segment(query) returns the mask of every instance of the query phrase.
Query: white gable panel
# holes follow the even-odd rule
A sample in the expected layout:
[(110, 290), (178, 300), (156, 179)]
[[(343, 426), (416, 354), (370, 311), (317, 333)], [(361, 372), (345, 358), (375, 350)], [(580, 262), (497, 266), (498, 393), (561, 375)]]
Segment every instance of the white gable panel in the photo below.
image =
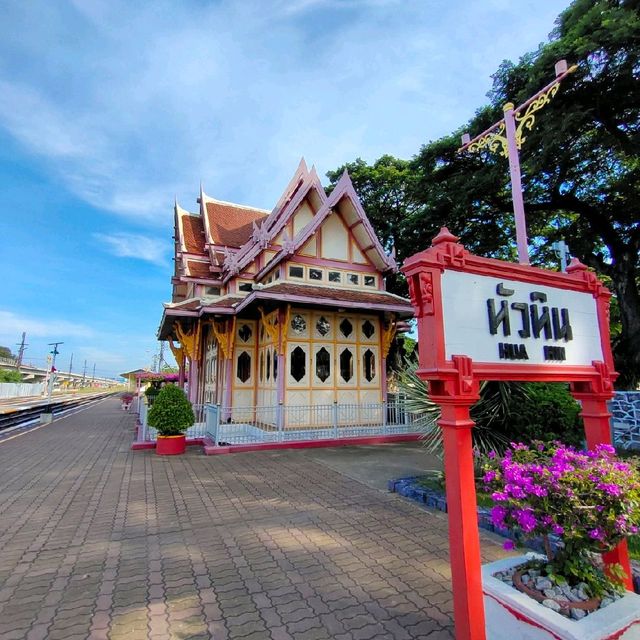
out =
[(368, 259), (364, 256), (355, 242), (352, 242), (352, 260), (354, 263), (365, 264), (369, 264)]
[(302, 246), (300, 250), (300, 254), (305, 256), (316, 257), (317, 253), (317, 249), (316, 236), (314, 235)]
[(305, 201), (300, 206), (293, 216), (293, 233), (295, 238), (299, 233), (312, 219), (314, 214), (309, 204)]
[(333, 214), (326, 219), (322, 225), (322, 257), (326, 259), (334, 259), (346, 261), (349, 259), (349, 235), (347, 230), (337, 215)]

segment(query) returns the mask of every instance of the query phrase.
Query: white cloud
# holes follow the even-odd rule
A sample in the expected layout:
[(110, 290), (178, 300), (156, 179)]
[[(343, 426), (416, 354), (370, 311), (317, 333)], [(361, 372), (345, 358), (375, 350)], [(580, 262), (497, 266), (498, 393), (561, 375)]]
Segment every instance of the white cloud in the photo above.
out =
[(43, 338), (55, 340), (67, 337), (82, 338), (90, 338), (96, 334), (91, 328), (81, 324), (55, 319), (45, 319), (29, 317), (5, 310), (0, 310), (0, 340), (11, 343), (24, 331), (29, 336), (36, 338)]
[(169, 0), (138, 4), (117, 0), (71, 0), (70, 4), (36, 0), (11, 5), (0, 27), (0, 107), (0, 126), (43, 162), (74, 193), (96, 207), (120, 214), (138, 223), (169, 223), (174, 194), (191, 209), (201, 180), (211, 195), (270, 208), (302, 154), (323, 172), (358, 155), (370, 160), (386, 152), (407, 157), (418, 151), (421, 144), (462, 124), (484, 100), (491, 74), (504, 57), (517, 57), (544, 39), (567, 0), (519, 3), (429, 0), (256, 0), (188, 3)]
[(120, 257), (130, 257), (146, 261), (163, 266), (166, 264), (166, 254), (170, 245), (163, 240), (154, 239), (139, 234), (121, 233), (110, 234), (94, 233), (94, 237), (100, 242), (104, 244), (106, 249), (114, 255)]

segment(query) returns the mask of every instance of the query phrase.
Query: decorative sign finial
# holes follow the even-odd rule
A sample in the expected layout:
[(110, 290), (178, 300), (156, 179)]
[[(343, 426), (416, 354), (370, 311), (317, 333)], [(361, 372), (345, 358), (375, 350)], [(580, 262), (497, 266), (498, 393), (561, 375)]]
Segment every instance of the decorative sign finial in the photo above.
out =
[(504, 105), (504, 118), (499, 121), (473, 139), (467, 133), (462, 136), (463, 145), (457, 152), (469, 151), (474, 152), (485, 150), (499, 153), (509, 160), (512, 196), (516, 226), (516, 234), (519, 262), (523, 264), (529, 264), (526, 224), (522, 190), (520, 167), (518, 151), (526, 139), (524, 133), (533, 129), (535, 121), (535, 113), (549, 103), (559, 89), (560, 82), (569, 74), (578, 68), (574, 65), (569, 68), (565, 59), (555, 64), (556, 78), (550, 83), (518, 107), (509, 102)]

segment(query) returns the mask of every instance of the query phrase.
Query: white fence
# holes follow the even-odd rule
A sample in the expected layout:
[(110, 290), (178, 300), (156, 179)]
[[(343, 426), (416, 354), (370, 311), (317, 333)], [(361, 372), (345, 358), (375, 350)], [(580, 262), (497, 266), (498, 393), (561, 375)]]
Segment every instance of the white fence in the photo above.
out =
[(289, 442), (307, 440), (338, 439), (354, 437), (416, 433), (421, 432), (424, 418), (406, 411), (402, 403), (391, 403), (314, 405), (292, 406), (250, 407), (229, 409), (209, 404), (205, 408), (205, 431), (208, 438), (217, 445), (234, 445), (267, 442)]
[[(241, 444), (348, 438), (352, 437), (420, 433), (426, 418), (407, 411), (403, 403), (398, 401), (385, 403), (288, 406), (284, 405), (223, 408), (218, 405), (194, 405), (196, 423), (186, 431), (187, 438), (201, 438), (206, 436), (217, 445), (237, 445)], [(155, 441), (157, 436), (156, 431), (147, 425), (147, 406), (141, 402), (139, 414), (141, 424), (140, 441)]]
[[(147, 420), (149, 407), (144, 400), (139, 399), (139, 403), (135, 403), (132, 405), (134, 412), (137, 404), (137, 411), (139, 416), (140, 426), (139, 441), (155, 441), (157, 438), (157, 430), (149, 426)], [(193, 405), (193, 409), (195, 417), (195, 424), (186, 431), (186, 437), (190, 439), (197, 438), (203, 438), (205, 435), (205, 414), (204, 405)]]
[(38, 396), (44, 394), (44, 382), (40, 383), (0, 383), (0, 398), (12, 398), (17, 397)]

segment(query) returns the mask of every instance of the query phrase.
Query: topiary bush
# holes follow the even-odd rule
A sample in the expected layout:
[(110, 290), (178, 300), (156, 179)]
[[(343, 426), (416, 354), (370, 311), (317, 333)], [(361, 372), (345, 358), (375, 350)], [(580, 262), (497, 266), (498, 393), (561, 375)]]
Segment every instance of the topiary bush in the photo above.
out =
[(172, 384), (168, 384), (160, 390), (151, 407), (148, 414), (148, 424), (157, 430), (159, 436), (166, 436), (181, 435), (194, 423), (195, 419), (191, 404), (182, 389)]

